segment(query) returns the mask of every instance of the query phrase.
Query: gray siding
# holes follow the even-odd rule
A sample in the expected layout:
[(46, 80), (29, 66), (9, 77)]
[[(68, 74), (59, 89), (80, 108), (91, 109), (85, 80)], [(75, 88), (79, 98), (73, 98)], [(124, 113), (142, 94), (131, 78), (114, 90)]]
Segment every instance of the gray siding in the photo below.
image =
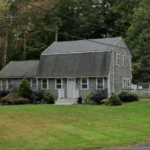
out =
[[(121, 93), (122, 92), (123, 84), (123, 78), (128, 79), (126, 78), (130, 78), (130, 86), (131, 88), (132, 80), (132, 74), (131, 61), (132, 57), (128, 49), (123, 49), (116, 47), (114, 50), (114, 54), (113, 52), (111, 61), (110, 70), (110, 94), (114, 93), (117, 94)], [(123, 41), (124, 40), (120, 40), (120, 41), (117, 45), (117, 46), (126, 48), (126, 46)], [(116, 54), (118, 53), (120, 57), (120, 63), (118, 66), (116, 63)], [(125, 55), (126, 63), (125, 68), (123, 65), (123, 55)], [(114, 88), (113, 85), (113, 77), (114, 79)], [(114, 73), (114, 78), (113, 75), (113, 71)], [(127, 87), (128, 86), (124, 87), (127, 88)], [(114, 66), (114, 71), (113, 69)], [(126, 84), (127, 86), (127, 83)]]
[[(76, 88), (79, 89), (79, 96), (82, 96), (80, 97), (85, 98), (86, 93), (90, 93), (92, 90), (96, 89), (96, 78), (89, 78), (89, 89), (87, 90), (81, 90), (81, 85), (80, 78), (76, 78)], [(55, 79), (51, 79), (53, 78), (49, 79), (48, 80), (48, 86), (49, 84), (48, 89), (49, 92), (50, 90), (53, 94), (55, 100), (59, 99), (58, 98), (58, 90), (55, 89)], [(67, 78), (64, 78), (63, 81), (63, 83), (65, 91), (65, 98), (67, 98)], [(104, 78), (104, 88), (107, 88), (107, 78)], [(41, 79), (38, 79), (38, 83), (40, 90), (41, 88)]]

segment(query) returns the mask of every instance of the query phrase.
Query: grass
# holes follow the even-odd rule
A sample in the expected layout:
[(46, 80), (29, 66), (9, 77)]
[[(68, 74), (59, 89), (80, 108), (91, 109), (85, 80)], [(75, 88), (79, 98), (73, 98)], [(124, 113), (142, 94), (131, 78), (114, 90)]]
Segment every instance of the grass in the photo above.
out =
[(0, 106), (0, 150), (65, 150), (87, 150), (104, 148), (109, 147), (118, 147), (137, 144), (138, 143), (150, 142), (150, 121), (149, 117), (150, 111), (150, 102), (134, 102), (126, 105), (113, 107), (111, 106), (90, 106), (84, 105), (66, 106), (44, 105), (31, 105), (9, 106)]

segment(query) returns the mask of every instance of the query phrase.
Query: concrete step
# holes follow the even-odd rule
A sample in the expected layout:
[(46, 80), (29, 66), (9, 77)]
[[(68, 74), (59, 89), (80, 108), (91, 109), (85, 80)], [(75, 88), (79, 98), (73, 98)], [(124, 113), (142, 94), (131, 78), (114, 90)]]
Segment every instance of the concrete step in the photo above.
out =
[(55, 103), (55, 105), (74, 105), (71, 103)]
[(56, 101), (55, 100), (55, 105), (72, 105), (77, 104), (77, 99), (60, 99)]

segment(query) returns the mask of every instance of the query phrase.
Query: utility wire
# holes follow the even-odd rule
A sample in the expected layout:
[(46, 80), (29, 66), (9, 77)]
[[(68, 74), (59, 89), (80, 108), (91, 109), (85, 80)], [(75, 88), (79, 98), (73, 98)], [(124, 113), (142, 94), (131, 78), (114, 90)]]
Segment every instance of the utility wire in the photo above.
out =
[[(26, 24), (20, 21), (11, 19), (12, 18), (9, 19), (4, 17), (4, 19), (12, 20), (14, 22), (21, 23), (19, 24), (31, 26), (37, 28), (51, 32), (56, 33), (67, 36), (78, 39), (83, 40), (84, 40), (95, 43), (103, 45), (111, 46), (115, 48), (116, 47), (123, 49), (125, 49), (130, 50), (128, 48), (117, 46), (114, 45), (101, 42), (99, 42), (88, 39), (76, 36), (65, 33), (59, 32), (60, 31), (55, 31), (48, 29), (45, 27), (44, 28), (42, 27), (37, 26), (30, 24)], [(143, 49), (141, 50), (146, 51), (148, 50), (143, 50)]]
[[(117, 13), (121, 15), (126, 17), (127, 18), (125, 15), (127, 14), (125, 13), (121, 13), (116, 11), (110, 10), (110, 12), (116, 14)], [(135, 15), (138, 17), (142, 18), (143, 19), (150, 20), (150, 18), (145, 18), (139, 15)], [(130, 15), (130, 16), (129, 15), (127, 16), (133, 18), (134, 19), (138, 19), (134, 17)]]
[[(97, 27), (109, 30), (110, 31), (112, 31), (126, 35), (130, 35), (127, 33), (116, 30), (105, 27), (103, 27), (99, 25), (91, 23), (77, 19), (69, 16), (54, 12), (56, 15), (60, 15), (60, 16), (68, 18), (72, 20), (73, 20), (87, 24)], [(42, 8), (38, 6), (36, 6), (32, 4), (28, 4), (28, 5), (44, 10), (49, 12), (53, 12), (52, 11), (44, 8)], [(137, 37), (139, 38), (139, 36), (132, 35), (130, 36)], [(25, 2), (24, 4), (26, 4)]]

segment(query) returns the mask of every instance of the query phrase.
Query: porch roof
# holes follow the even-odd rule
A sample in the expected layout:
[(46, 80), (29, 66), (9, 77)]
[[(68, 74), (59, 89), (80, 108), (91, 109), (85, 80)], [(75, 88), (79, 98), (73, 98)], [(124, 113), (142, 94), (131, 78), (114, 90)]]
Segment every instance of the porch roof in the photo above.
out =
[(38, 67), (39, 61), (35, 60), (36, 61), (11, 61), (5, 68), (1, 70), (0, 74), (0, 78), (25, 78), (23, 77), (28, 78), (34, 78), (36, 76), (36, 72)]
[(108, 51), (104, 52), (97, 52), (81, 53), (67, 54), (47, 55), (42, 55), (39, 64), (37, 71), (36, 77), (43, 78), (52, 78), (63, 77), (61, 78), (70, 77), (107, 77), (109, 73), (111, 58), (111, 51)]

